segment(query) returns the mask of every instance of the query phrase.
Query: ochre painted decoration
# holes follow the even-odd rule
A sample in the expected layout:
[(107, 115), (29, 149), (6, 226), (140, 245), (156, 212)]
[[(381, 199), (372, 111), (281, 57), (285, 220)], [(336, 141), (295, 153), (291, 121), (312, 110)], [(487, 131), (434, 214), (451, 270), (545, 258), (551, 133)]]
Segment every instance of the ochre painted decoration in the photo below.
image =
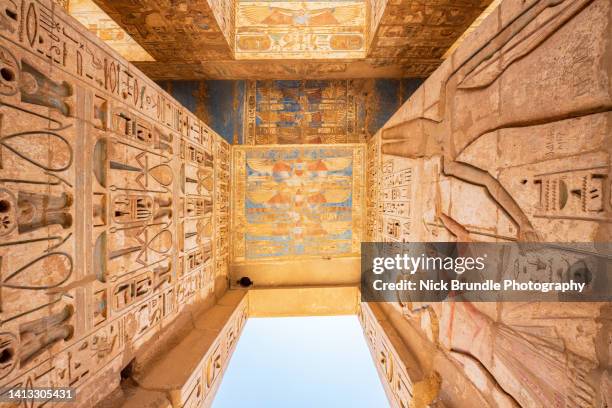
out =
[(235, 13), (233, 0), (196, 0), (177, 4), (172, 1), (156, 1), (148, 0), (135, 2), (130, 0), (93, 0), (97, 5), (120, 26), (158, 62), (163, 62), (167, 69), (171, 69), (169, 62), (195, 62), (205, 60), (219, 60), (232, 59), (235, 33), (234, 17)]
[[(368, 141), (367, 239), (390, 242), (504, 242), (525, 241), (586, 243), (588, 253), (602, 255), (606, 248), (597, 244), (612, 241), (612, 186), (610, 174), (612, 95), (610, 86), (612, 41), (610, 34), (612, 4), (607, 0), (504, 1), (488, 17), (422, 85), (374, 138)], [(612, 374), (610, 353), (601, 354), (601, 339), (611, 338), (612, 310), (609, 303), (503, 302), (420, 302), (398, 296), (397, 302), (379, 305), (422, 371), (414, 380), (441, 375), (439, 396), (446, 406), (529, 407), (598, 407), (610, 405)], [(584, 279), (589, 285), (596, 283), (590, 271), (572, 272), (571, 258), (529, 252), (515, 266), (521, 280)], [(405, 403), (395, 382), (387, 383), (388, 392), (400, 403)]]
[(230, 172), (231, 156), (230, 145), (220, 137), (216, 137), (214, 143), (215, 171), (214, 210), (215, 218), (212, 223), (215, 229), (214, 241), (215, 261), (215, 288), (218, 293), (220, 285), (223, 290), (229, 273), (228, 269), (229, 265), (230, 245), (229, 246), (230, 236), (229, 228), (230, 222), (230, 182), (231, 176)]
[(478, 1), (467, 1), (443, 0), (432, 3), (428, 2), (417, 2), (410, 0), (374, 0), (369, 3), (371, 16), (369, 30), (368, 57), (377, 58), (407, 59), (414, 61), (429, 58), (441, 58), (445, 52), (486, 8), (492, 0)]
[[(113, 52), (53, 2), (42, 0), (0, 1), (2, 16), (0, 48), (0, 349), (0, 387), (74, 387), (78, 394), (77, 406), (91, 406), (115, 387), (120, 378), (119, 372), (143, 345), (171, 323), (186, 306), (212, 297), (216, 277), (221, 284), (227, 274), (227, 248), (220, 246), (214, 252), (215, 232), (227, 234), (228, 210), (212, 204), (216, 196), (227, 203), (229, 191), (229, 152), (220, 137), (126, 61)], [(220, 160), (215, 159), (212, 152), (225, 148)]]
[(350, 143), (361, 142), (364, 136), (357, 128), (357, 104), (356, 93), (360, 90), (350, 81), (311, 80), (307, 81), (248, 81), (246, 91), (245, 122), (245, 144), (288, 144)]
[[(142, 61), (135, 64), (154, 80), (251, 79), (308, 79), (391, 78), (426, 77), (439, 66), (446, 51), (492, 1), (488, 0), (417, 2), (409, 0), (388, 2), (384, 0), (368, 1), (236, 1), (228, 0), (179, 2), (145, 0), (137, 1), (94, 0), (97, 4), (151, 55), (156, 61)], [(268, 59), (275, 59), (276, 63), (270, 64)]]
[(76, 19), (90, 31), (95, 34), (102, 40), (126, 59), (130, 61), (154, 61), (153, 57), (146, 51), (123, 29), (91, 0), (66, 0), (69, 14)]
[(345, 256), (359, 254), (362, 226), (362, 181), (365, 149), (363, 145), (307, 147), (291, 146), (286, 147), (234, 148), (234, 242), (234, 261), (251, 261), (281, 258), (285, 259), (327, 256)]
[(279, 1), (261, 2), (242, 1), (237, 3), (236, 28), (236, 59), (283, 59), (344, 58), (364, 58), (366, 49), (364, 28), (366, 17), (365, 3), (360, 1), (296, 2)]
[(341, 143), (365, 140), (377, 132), (418, 87), (423, 82), (418, 79), (391, 79), (370, 78), (345, 81), (273, 81), (256, 83), (252, 81), (171, 81), (158, 83), (205, 122), (227, 141), (235, 144), (298, 143)]
[(382, 240), (382, 214), (380, 210), (380, 204), (379, 197), (381, 189), (380, 186), (381, 180), (380, 176), (382, 168), (380, 149), (380, 139), (378, 134), (369, 139), (367, 143), (365, 176), (366, 178), (366, 219), (365, 236), (367, 241), (375, 241), (378, 239)]
[(443, 59), (437, 58), (416, 60), (409, 58), (369, 58), (360, 60), (348, 59), (331, 59), (318, 61), (310, 60), (280, 60), (272, 62), (267, 60), (225, 60), (182, 63), (134, 62), (134, 64), (151, 78), (155, 80), (205, 80), (209, 79), (222, 80), (232, 79), (236, 80), (245, 79), (276, 79), (285, 80), (322, 79), (385, 78), (427, 78), (441, 63)]

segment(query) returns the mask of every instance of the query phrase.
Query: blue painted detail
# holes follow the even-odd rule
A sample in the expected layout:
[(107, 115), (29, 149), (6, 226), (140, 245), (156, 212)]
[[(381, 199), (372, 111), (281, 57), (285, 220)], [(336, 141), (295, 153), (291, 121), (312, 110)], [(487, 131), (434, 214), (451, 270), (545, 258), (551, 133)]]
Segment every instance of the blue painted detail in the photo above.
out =
[(369, 134), (373, 135), (382, 127), (401, 105), (399, 94), (400, 90), (400, 81), (393, 79), (377, 79), (374, 87), (376, 94), (374, 115), (369, 116), (373, 119), (368, 124), (368, 130)]
[(198, 81), (174, 81), (172, 84), (172, 96), (184, 106), (192, 112), (196, 111), (197, 100), (196, 95), (198, 88)]
[(403, 104), (421, 85), (425, 80), (421, 78), (402, 78), (401, 81), (401, 88), (400, 103)]
[[(316, 80), (287, 80), (257, 81), (256, 107), (257, 105), (256, 125), (261, 126), (267, 123), (281, 129), (292, 129), (298, 127), (306, 121), (306, 125), (315, 133), (329, 125), (325, 108), (325, 101), (330, 99), (323, 94), (335, 83), (331, 80)], [(198, 100), (200, 81), (185, 81), (161, 82), (160, 86), (170, 85), (174, 97), (189, 110), (195, 113), (203, 114), (203, 118), (208, 125), (230, 143), (244, 143), (244, 128), (246, 80), (210, 80), (203, 83), (204, 95)], [(364, 89), (369, 89), (372, 93), (356, 92), (355, 97), (357, 120), (356, 124), (357, 132), (365, 130), (368, 135), (374, 135), (414, 92), (423, 83), (422, 79), (401, 78), (403, 79), (373, 79), (346, 81), (348, 87), (361, 83)], [(261, 93), (263, 87), (273, 94), (274, 106), (269, 106), (270, 96)], [(272, 83), (272, 88), (263, 86)], [(369, 86), (364, 85), (371, 81)]]
[(244, 81), (219, 80), (215, 81), (206, 81), (207, 94), (206, 105), (207, 117), (209, 121), (209, 125), (226, 140), (232, 144), (235, 135), (238, 140), (242, 134), (242, 130), (244, 106), (244, 95), (245, 85)]

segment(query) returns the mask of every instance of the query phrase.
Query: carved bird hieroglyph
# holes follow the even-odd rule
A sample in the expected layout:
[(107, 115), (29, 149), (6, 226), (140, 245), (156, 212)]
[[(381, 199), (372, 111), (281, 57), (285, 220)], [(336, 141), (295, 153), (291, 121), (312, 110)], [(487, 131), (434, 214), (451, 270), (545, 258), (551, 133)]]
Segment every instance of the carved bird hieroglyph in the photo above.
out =
[(340, 25), (353, 22), (362, 15), (362, 7), (359, 5), (350, 5), (344, 6), (313, 9), (307, 9), (305, 5), (298, 9), (292, 9), (268, 6), (254, 5), (245, 5), (240, 7), (240, 13), (250, 24), (257, 24), (272, 25), (317, 26)]

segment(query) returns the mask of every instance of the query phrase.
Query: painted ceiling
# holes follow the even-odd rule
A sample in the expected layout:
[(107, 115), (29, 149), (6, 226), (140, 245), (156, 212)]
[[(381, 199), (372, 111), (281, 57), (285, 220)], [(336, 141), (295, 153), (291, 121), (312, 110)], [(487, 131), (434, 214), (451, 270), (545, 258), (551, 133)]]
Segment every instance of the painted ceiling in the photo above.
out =
[[(426, 77), (438, 67), (449, 49), (494, 0), (371, 0), (367, 1), (345, 0), (324, 1), (318, 0), (296, 1), (186, 0), (70, 0), (69, 9), (73, 15), (120, 52), (154, 80), (193, 79), (318, 79)], [(98, 17), (91, 11), (83, 12), (84, 4), (93, 2), (102, 9)]]
[(366, 4), (361, 1), (350, 1), (270, 2), (251, 2), (243, 1), (237, 4), (236, 15), (236, 40), (235, 55), (237, 59), (282, 59), (365, 58), (366, 54), (365, 25), (366, 21)]

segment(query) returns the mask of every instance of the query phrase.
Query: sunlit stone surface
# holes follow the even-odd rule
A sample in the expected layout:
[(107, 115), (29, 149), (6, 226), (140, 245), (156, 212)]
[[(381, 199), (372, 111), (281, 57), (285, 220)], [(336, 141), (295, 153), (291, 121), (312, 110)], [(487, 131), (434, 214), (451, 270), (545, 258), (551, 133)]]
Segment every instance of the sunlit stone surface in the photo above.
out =
[[(248, 316), (357, 314), (392, 407), (584, 407), (612, 406), (612, 306), (608, 303), (360, 303), (359, 290), (361, 241), (611, 242), (612, 201), (610, 176), (612, 86), (611, 4), (608, 0), (503, 0), (442, 63), (441, 57), (490, 2), (96, 2), (156, 60), (141, 64), (158, 79), (238, 79), (230, 84), (235, 97), (216, 124), (231, 121), (245, 146), (229, 145), (223, 126), (214, 129), (64, 11), (78, 6), (48, 0), (0, 0), (0, 388), (73, 387), (78, 393), (73, 407), (209, 407)], [(354, 79), (428, 77), (384, 125), (356, 119), (370, 114), (354, 95)], [(166, 83), (180, 100), (219, 83)], [(374, 105), (402, 99), (371, 82), (361, 95), (378, 92)], [(540, 261), (521, 270), (537, 280), (548, 270)], [(251, 91), (253, 80), (293, 78)], [(344, 79), (318, 88), (309, 79)], [(342, 39), (332, 26), (347, 23)], [(289, 45), (297, 32), (310, 39)], [(213, 103), (224, 103), (224, 95), (212, 94)]]

